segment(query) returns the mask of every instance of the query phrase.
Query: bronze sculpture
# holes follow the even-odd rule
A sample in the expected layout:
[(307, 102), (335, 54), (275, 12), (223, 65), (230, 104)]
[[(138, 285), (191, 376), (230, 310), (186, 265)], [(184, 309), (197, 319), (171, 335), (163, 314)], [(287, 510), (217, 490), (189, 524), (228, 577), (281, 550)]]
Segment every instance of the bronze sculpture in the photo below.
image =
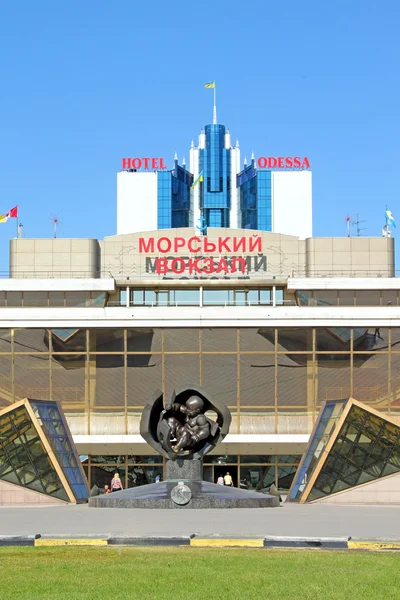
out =
[(203, 388), (191, 385), (172, 393), (172, 399), (164, 405), (163, 395), (159, 390), (154, 394), (152, 403), (146, 406), (143, 412), (141, 422), (141, 434), (148, 443), (162, 455), (173, 460), (180, 458), (200, 459), (220, 442), (228, 432), (231, 419), (229, 409), (223, 404), (210, 398)]

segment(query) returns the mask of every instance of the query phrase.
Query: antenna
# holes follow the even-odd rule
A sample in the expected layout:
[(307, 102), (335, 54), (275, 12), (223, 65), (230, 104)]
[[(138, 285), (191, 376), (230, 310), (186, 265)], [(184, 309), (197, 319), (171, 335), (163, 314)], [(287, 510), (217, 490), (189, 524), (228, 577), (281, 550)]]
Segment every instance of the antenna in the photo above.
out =
[(346, 219), (347, 237), (350, 238), (351, 236), (350, 225), (351, 227), (351, 218), (348, 214), (346, 217)]
[(353, 221), (352, 224), (357, 226), (357, 237), (360, 237), (361, 232), (366, 230), (368, 228), (360, 228), (360, 224), (367, 222), (364, 220), (360, 221), (359, 219), (359, 215), (357, 213), (356, 217), (356, 221)]
[(57, 238), (58, 227), (62, 224), (61, 223), (59, 218), (57, 215), (53, 215), (51, 218), (51, 219), (53, 226), (53, 237), (56, 238)]

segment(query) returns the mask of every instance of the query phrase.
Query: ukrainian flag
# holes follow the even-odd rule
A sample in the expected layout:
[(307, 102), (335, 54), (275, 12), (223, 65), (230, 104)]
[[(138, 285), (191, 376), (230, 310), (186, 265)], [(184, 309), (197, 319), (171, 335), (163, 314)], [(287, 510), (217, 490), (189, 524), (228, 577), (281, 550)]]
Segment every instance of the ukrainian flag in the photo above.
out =
[(192, 185), (191, 188), (192, 190), (199, 182), (203, 182), (203, 173), (202, 171)]
[(210, 89), (216, 88), (215, 87), (215, 81), (210, 82), (205, 84), (205, 88)]

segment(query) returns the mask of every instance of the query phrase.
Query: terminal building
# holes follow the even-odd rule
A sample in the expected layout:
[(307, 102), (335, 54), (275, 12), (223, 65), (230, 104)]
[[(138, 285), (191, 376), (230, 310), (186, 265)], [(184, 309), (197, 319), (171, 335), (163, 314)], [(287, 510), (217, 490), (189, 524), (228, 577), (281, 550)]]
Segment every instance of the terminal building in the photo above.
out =
[(91, 485), (104, 486), (118, 467), (125, 487), (150, 482), (163, 473), (162, 459), (154, 454), (139, 435), (140, 414), (155, 390), (161, 390), (169, 397), (175, 386), (191, 383), (201, 385), (230, 408), (233, 418), (230, 433), (216, 450), (207, 456), (203, 478), (213, 481), (228, 469), (237, 485), (245, 478), (254, 489), (275, 484), (288, 490), (323, 401), (351, 397), (400, 421), (400, 283), (395, 276), (394, 238), (301, 238), (272, 232), (209, 227), (207, 236), (198, 235), (192, 227), (113, 235), (104, 239), (12, 239), (10, 243), (10, 278), (0, 280), (0, 407), (4, 407), (21, 398), (60, 400), (84, 464)]
[(400, 424), (400, 280), (395, 277), (394, 242), (393, 237), (312, 238), (312, 191), (309, 159), (262, 156), (241, 162), (239, 142), (232, 145), (229, 130), (215, 122), (200, 132), (198, 144), (191, 144), (189, 169), (175, 157), (173, 168), (167, 168), (163, 158), (123, 159), (123, 170), (117, 174), (117, 234), (102, 239), (16, 238), (10, 241), (10, 277), (0, 281), (0, 410), (23, 398), (60, 401), (91, 486), (109, 484), (114, 471), (119, 470), (124, 487), (150, 483), (163, 474), (163, 460), (150, 449), (139, 434), (140, 413), (158, 389), (169, 398), (175, 387), (191, 384), (203, 386), (211, 396), (223, 401), (232, 412), (232, 426), (224, 442), (205, 458), (203, 477), (212, 482), (229, 469), (236, 486), (245, 480), (252, 489), (263, 489), (274, 483), (281, 489), (289, 489), (322, 405), (328, 401), (352, 398)]

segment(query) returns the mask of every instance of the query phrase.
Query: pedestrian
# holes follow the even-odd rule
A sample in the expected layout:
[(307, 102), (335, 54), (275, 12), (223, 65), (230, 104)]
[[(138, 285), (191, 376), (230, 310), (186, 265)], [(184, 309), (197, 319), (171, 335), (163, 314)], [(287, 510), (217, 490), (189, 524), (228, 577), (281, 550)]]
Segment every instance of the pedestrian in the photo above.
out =
[(105, 483), (104, 489), (104, 493), (107, 494), (111, 493), (111, 491), (108, 485), (106, 484)]
[(159, 483), (161, 481), (160, 476), (161, 475), (156, 475), (155, 480), (156, 483)]
[(120, 478), (119, 473), (116, 472), (111, 482), (111, 492), (115, 492), (123, 490), (123, 488), (122, 483)]
[(233, 481), (231, 476), (229, 472), (228, 471), (224, 477), (224, 485), (232, 487), (233, 485)]
[(221, 475), (220, 475), (217, 480), (217, 484), (223, 486), (224, 484), (224, 477)]

